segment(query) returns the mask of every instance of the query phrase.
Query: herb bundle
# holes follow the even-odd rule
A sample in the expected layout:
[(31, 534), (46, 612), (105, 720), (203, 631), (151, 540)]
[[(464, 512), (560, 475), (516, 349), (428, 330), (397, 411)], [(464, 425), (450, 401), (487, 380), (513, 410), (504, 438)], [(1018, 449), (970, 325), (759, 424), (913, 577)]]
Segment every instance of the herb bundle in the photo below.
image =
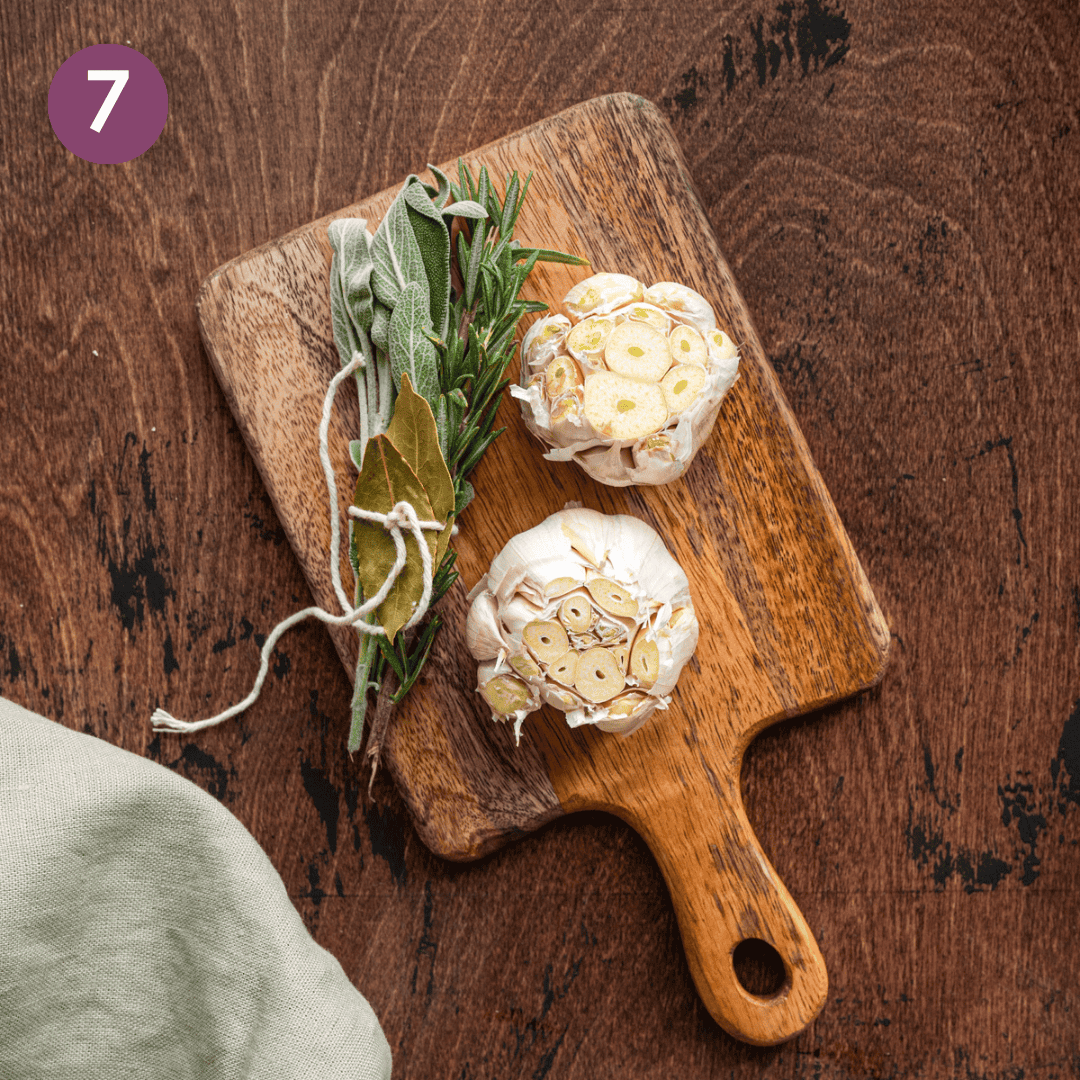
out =
[[(457, 184), (431, 165), (436, 187), (411, 174), (373, 235), (363, 219), (337, 219), (328, 228), (332, 249), (330, 299), (335, 340), (343, 366), (362, 358), (356, 374), (361, 412), (361, 436), (350, 444), (350, 455), (359, 472), (353, 503), (362, 509), (386, 515), (401, 500), (411, 504), (420, 518), (442, 524), (441, 532), (426, 534), (432, 565), (429, 606), (436, 604), (456, 580), (455, 553), (449, 546), (453, 523), (475, 495), (467, 478), (503, 428), (493, 428), (499, 400), (509, 381), (502, 378), (515, 351), (515, 331), (523, 315), (548, 309), (546, 304), (519, 299), (523, 285), (538, 261), (584, 265), (586, 260), (560, 252), (523, 246), (512, 236), (532, 177), (508, 176), (502, 201), (483, 167), (476, 178), (460, 160)], [(405, 539), (406, 564), (371, 620), (380, 624), (385, 634), (361, 633), (348, 746), (351, 753), (361, 745), (370, 692), (378, 696), (367, 752), (376, 764), (389, 712), (412, 688), (430, 653), (441, 619), (435, 612), (417, 627), (408, 626), (425, 592), (425, 575), (416, 538)], [(395, 544), (382, 526), (357, 519), (350, 522), (350, 558), (356, 582), (356, 603), (379, 592), (395, 563)]]

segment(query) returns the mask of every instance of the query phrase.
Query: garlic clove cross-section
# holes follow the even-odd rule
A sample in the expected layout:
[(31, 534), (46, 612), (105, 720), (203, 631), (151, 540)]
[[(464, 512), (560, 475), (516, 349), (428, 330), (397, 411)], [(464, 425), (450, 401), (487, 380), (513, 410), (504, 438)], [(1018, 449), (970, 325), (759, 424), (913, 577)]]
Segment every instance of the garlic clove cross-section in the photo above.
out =
[(714, 310), (703, 296), (679, 282), (660, 282), (649, 287), (627, 274), (598, 273), (576, 284), (562, 301), (570, 316), (557, 312), (533, 323), (522, 341), (520, 385), (511, 386), (511, 394), (521, 402), (526, 427), (549, 448), (544, 458), (554, 461), (574, 460), (592, 477), (611, 486), (665, 483), (682, 476), (714, 425), (721, 402), (738, 378), (739, 351), (729, 334), (717, 326)]
[(524, 719), (545, 703), (563, 712), (570, 727), (593, 724), (606, 731), (630, 733), (657, 709), (666, 709), (679, 675), (697, 645), (698, 625), (685, 574), (652, 527), (628, 515), (605, 515), (589, 509), (567, 508), (507, 542), (472, 592), (465, 637), (471, 653), (479, 662), (477, 688), (496, 721), (512, 721), (517, 739)]

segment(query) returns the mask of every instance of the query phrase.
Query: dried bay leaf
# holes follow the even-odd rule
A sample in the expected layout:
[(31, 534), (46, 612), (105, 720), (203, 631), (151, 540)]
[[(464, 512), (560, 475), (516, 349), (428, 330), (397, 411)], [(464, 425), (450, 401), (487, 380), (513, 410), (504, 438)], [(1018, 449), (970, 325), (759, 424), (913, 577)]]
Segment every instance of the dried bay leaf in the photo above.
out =
[(449, 546), (451, 517), (455, 506), (454, 484), (441, 452), (435, 418), (428, 402), (413, 390), (407, 373), (402, 376), (401, 390), (396, 400), (394, 416), (386, 432), (387, 436), (416, 475), (427, 493), (435, 520), (447, 525), (438, 535), (435, 565), (436, 570)]
[[(434, 513), (426, 491), (416, 474), (386, 435), (377, 435), (369, 442), (354, 493), (354, 504), (366, 510), (386, 514), (400, 501), (410, 502), (420, 520), (433, 520)], [(359, 520), (353, 520), (350, 557), (366, 597), (374, 596), (382, 587), (396, 560), (396, 548), (390, 533), (381, 524)], [(415, 539), (405, 531), (406, 563), (386, 599), (375, 613), (390, 642), (411, 617), (423, 594), (423, 565)], [(434, 562), (439, 534), (427, 532), (425, 538)]]
[(414, 391), (407, 373), (402, 379), (402, 386), (396, 401), (394, 415), (386, 434), (425, 488), (436, 520), (443, 521), (454, 508), (454, 492), (452, 478), (438, 447), (438, 436), (434, 416), (428, 402)]

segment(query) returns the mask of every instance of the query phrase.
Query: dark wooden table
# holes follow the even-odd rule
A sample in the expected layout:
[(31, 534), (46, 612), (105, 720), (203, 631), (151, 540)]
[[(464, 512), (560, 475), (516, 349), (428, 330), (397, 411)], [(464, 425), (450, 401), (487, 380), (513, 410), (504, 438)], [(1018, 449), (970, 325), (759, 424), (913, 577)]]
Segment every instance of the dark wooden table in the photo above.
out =
[[(395, 1053), (395, 1077), (973, 1077), (1045, 1079), (1080, 1075), (1080, 450), (1080, 16), (1075, 4), (886, 3), (754, 0), (729, 9), (659, 4), (287, 4), (71, 5), (3, 0), (0, 460), (0, 693), (59, 721), (170, 765), (224, 801), (265, 847), (311, 930), (374, 1005)], [(324, 629), (308, 624), (281, 641), (264, 698), (241, 720), (191, 739), (152, 735), (147, 718), (166, 697), (177, 716), (206, 716), (247, 693), (263, 635), (309, 599), (306, 586), (213, 376), (196, 327), (194, 299), (206, 273), (253, 246), (575, 102), (618, 89), (650, 97), (669, 117), (759, 332), (895, 634), (890, 670), (864, 697), (773, 729), (751, 746), (743, 779), (751, 822), (819, 939), (832, 979), (826, 1011), (804, 1035), (778, 1049), (750, 1049), (722, 1033), (696, 999), (662, 877), (630, 829), (603, 815), (572, 816), (474, 865), (447, 865), (420, 845), (396, 791), (382, 778), (369, 805), (359, 764), (344, 752), (349, 685)], [(129, 43), (155, 61), (170, 91), (170, 118), (158, 145), (128, 165), (95, 166), (69, 155), (50, 130), (45, 100), (52, 75), (69, 54), (97, 42)]]

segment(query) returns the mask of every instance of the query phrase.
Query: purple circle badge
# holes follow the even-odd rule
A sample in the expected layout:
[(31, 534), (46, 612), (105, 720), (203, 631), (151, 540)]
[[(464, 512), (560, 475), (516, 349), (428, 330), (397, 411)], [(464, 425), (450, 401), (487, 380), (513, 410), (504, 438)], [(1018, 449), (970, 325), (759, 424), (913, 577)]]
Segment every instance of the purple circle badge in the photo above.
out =
[(67, 59), (56, 73), (50, 86), (48, 101), (49, 118), (56, 137), (70, 152), (87, 161), (100, 164), (118, 164), (134, 159), (154, 145), (163, 130), (168, 114), (168, 92), (160, 72), (148, 58), (133, 48), (114, 44), (100, 44), (83, 49)]

